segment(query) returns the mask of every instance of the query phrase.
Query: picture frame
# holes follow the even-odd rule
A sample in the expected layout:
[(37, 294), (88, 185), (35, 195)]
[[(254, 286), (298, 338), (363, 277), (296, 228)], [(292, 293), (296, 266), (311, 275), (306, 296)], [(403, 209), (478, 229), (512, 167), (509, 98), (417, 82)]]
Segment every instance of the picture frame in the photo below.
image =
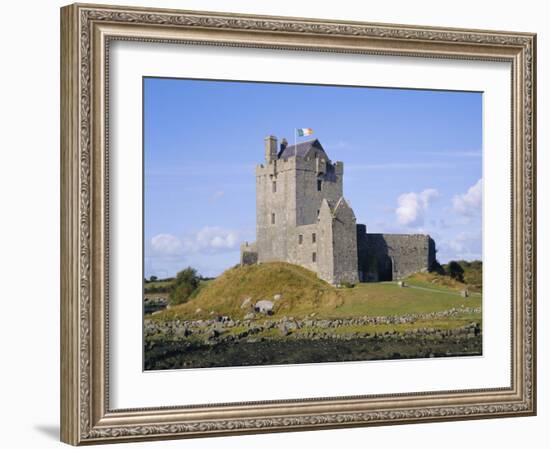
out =
[[(528, 33), (444, 28), (206, 12), (75, 4), (61, 8), (61, 440), (72, 445), (349, 427), (536, 415), (536, 35)], [(509, 135), (511, 147), (511, 286), (510, 387), (407, 392), (350, 396), (330, 396), (269, 400), (259, 397), (253, 401), (114, 409), (109, 403), (113, 396), (109, 358), (110, 302), (109, 289), (115, 280), (109, 269), (111, 236), (110, 227), (109, 187), (111, 182), (109, 136), (112, 131), (109, 119), (109, 46), (116, 41), (203, 45), (234, 49), (245, 48), (362, 55), (399, 56), (427, 59), (508, 62), (511, 66), (511, 111)]]

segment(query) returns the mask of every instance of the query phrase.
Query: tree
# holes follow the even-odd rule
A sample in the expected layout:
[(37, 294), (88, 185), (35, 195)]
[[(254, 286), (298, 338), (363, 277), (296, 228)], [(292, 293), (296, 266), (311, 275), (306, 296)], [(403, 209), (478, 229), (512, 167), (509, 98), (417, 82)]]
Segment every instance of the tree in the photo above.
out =
[(447, 270), (451, 278), (452, 278), (461, 282), (464, 282), (464, 271), (462, 267), (458, 262), (454, 261), (450, 261), (447, 267)]
[(150, 277), (150, 282), (154, 282), (158, 280), (158, 277), (153, 275), (151, 276)]
[(443, 267), (439, 262), (436, 258), (429, 270), (430, 272), (434, 272), (440, 275), (445, 275), (445, 271)]
[(200, 277), (195, 269), (191, 267), (187, 267), (187, 268), (179, 272), (176, 277), (169, 295), (171, 305), (181, 304), (187, 301), (191, 295), (198, 287), (200, 283)]

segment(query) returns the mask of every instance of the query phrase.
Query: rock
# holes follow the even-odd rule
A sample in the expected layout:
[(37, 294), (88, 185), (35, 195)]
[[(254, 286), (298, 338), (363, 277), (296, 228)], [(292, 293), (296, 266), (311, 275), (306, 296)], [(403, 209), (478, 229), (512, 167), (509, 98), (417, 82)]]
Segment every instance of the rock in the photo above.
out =
[(195, 310), (196, 315), (197, 314), (199, 313), (202, 312), (202, 309), (198, 308)]
[(280, 324), (278, 328), (280, 333), (282, 336), (286, 336), (290, 334), (291, 332), (286, 322), (284, 322)]
[(255, 305), (255, 311), (265, 314), (272, 314), (273, 312), (274, 303), (272, 301), (266, 300), (259, 300)]
[(407, 287), (407, 283), (406, 285), (405, 281), (398, 281), (398, 283), (397, 283), (399, 287), (404, 288), (402, 287)]
[(220, 336), (221, 332), (217, 329), (211, 329), (208, 333), (207, 335), (208, 339), (215, 339)]
[(469, 293), (467, 289), (465, 289), (461, 291), (461, 295), (464, 299), (465, 298), (469, 297)]
[(295, 321), (288, 321), (284, 323), (288, 330), (294, 330), (300, 327), (299, 326)]
[(282, 297), (282, 295), (280, 294), (275, 294), (273, 298), (276, 301), (280, 300)]
[(246, 320), (250, 320), (254, 318), (255, 316), (256, 315), (252, 312), (250, 312), (248, 313), (244, 316), (245, 321)]
[(242, 303), (240, 307), (242, 309), (246, 308), (251, 306), (251, 297), (247, 297)]

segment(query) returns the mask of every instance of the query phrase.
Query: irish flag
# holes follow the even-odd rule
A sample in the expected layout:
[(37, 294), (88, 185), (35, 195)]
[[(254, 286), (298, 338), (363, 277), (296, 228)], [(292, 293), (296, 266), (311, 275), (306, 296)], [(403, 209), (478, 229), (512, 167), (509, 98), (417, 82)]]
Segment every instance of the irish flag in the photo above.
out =
[(313, 134), (313, 129), (309, 128), (299, 128), (297, 129), (296, 130), (297, 136), (303, 137), (304, 136), (309, 136)]

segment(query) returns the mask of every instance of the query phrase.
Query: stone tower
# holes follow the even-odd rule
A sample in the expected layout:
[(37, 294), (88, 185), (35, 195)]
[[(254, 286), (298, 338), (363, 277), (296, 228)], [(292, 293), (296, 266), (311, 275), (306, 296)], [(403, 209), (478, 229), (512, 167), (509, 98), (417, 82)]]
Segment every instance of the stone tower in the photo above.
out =
[[(249, 264), (276, 261), (283, 261), (300, 265), (317, 273), (319, 277), (332, 284), (353, 283), (365, 280), (385, 280), (428, 269), (435, 259), (435, 245), (429, 236), (419, 236), (376, 234), (374, 238), (369, 238), (364, 225), (357, 225), (354, 212), (343, 196), (343, 162), (331, 162), (321, 143), (316, 139), (289, 146), (285, 138), (279, 146), (275, 136), (266, 136), (264, 144), (265, 163), (256, 166), (256, 242), (241, 245), (241, 264)], [(379, 275), (377, 270), (386, 270), (389, 274)]]
[[(277, 148), (277, 138), (268, 135), (265, 139), (265, 163), (256, 167), (256, 242), (243, 247), (243, 258), (256, 262), (285, 261), (303, 266), (318, 273), (320, 277), (334, 284), (345, 282), (357, 282), (357, 250), (355, 224), (355, 216), (343, 198), (343, 165), (340, 161), (333, 164), (317, 139), (289, 146), (284, 138)], [(343, 257), (342, 252), (350, 252), (350, 257)], [(347, 265), (341, 263), (345, 258)]]

